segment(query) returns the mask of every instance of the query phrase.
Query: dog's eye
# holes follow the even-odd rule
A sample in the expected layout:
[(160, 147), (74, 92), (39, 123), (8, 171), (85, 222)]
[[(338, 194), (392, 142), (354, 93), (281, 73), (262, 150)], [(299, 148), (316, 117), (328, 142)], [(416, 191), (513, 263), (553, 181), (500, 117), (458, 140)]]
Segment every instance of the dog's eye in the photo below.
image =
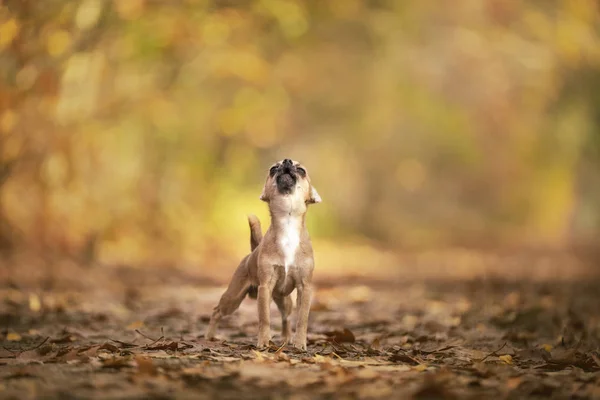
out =
[(297, 169), (298, 173), (302, 176), (305, 176), (306, 175), (306, 171), (305, 169), (301, 167), (297, 167)]
[(277, 166), (272, 166), (274, 167), (271, 167), (269, 171), (269, 175), (272, 177), (275, 173), (277, 169)]

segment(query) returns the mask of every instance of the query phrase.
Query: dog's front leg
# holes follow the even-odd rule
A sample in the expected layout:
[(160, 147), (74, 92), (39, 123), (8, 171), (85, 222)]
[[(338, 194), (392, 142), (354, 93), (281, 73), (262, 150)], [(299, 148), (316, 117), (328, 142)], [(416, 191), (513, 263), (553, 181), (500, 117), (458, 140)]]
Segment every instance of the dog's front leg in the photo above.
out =
[(270, 327), (270, 306), (273, 287), (270, 281), (259, 284), (258, 293), (258, 307), (259, 321), (258, 342), (257, 347), (262, 348), (267, 347), (271, 338)]
[(304, 281), (303, 284), (297, 287), (297, 299), (298, 315), (295, 335), (293, 343), (294, 346), (302, 350), (306, 350), (308, 320), (312, 295), (312, 284)]

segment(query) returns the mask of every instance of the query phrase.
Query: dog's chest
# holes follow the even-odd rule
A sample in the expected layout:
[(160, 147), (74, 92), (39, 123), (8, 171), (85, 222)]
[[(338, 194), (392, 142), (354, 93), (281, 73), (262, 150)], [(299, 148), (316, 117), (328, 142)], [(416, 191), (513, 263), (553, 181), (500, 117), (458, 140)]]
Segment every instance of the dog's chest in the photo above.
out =
[(295, 264), (295, 258), (300, 242), (300, 222), (298, 218), (288, 217), (284, 222), (282, 231), (278, 241), (279, 247), (284, 259), (283, 261), (286, 273), (288, 272), (289, 268)]

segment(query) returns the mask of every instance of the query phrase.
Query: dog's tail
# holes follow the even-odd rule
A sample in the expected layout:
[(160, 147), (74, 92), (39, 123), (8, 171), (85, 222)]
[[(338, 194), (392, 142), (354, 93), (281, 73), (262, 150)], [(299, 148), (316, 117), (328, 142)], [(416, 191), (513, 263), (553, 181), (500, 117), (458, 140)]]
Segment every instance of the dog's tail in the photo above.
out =
[[(250, 238), (251, 250), (254, 251), (261, 241), (263, 236), (260, 222), (258, 218), (254, 215), (249, 215), (248, 219), (250, 230)], [(253, 299), (257, 299), (258, 291), (258, 287), (253, 285), (248, 288), (247, 293), (249, 297)]]
[(262, 234), (261, 225), (259, 219), (254, 215), (248, 215), (248, 219), (250, 230), (250, 238), (251, 250), (254, 251), (261, 241), (263, 236)]

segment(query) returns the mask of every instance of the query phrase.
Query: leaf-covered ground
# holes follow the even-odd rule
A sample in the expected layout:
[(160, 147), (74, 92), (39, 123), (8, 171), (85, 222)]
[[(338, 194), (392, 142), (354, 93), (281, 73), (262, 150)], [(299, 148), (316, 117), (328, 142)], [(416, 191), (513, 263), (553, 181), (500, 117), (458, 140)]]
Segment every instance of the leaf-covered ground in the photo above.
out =
[(510, 398), (600, 398), (600, 287), (594, 278), (583, 281), (548, 280), (456, 279), (396, 279), (385, 283), (362, 280), (319, 281), (310, 318), (308, 353), (279, 345), (280, 318), (273, 304), (274, 343), (268, 351), (258, 351), (254, 346), (257, 331), (256, 302), (246, 298), (239, 311), (222, 323), (219, 342), (206, 342), (203, 337), (210, 313), (224, 287), (167, 270), (118, 269), (90, 272), (76, 267), (72, 273), (47, 278), (40, 287), (6, 278), (1, 290), (0, 397), (18, 399), (41, 398), (177, 399), (194, 398)]

